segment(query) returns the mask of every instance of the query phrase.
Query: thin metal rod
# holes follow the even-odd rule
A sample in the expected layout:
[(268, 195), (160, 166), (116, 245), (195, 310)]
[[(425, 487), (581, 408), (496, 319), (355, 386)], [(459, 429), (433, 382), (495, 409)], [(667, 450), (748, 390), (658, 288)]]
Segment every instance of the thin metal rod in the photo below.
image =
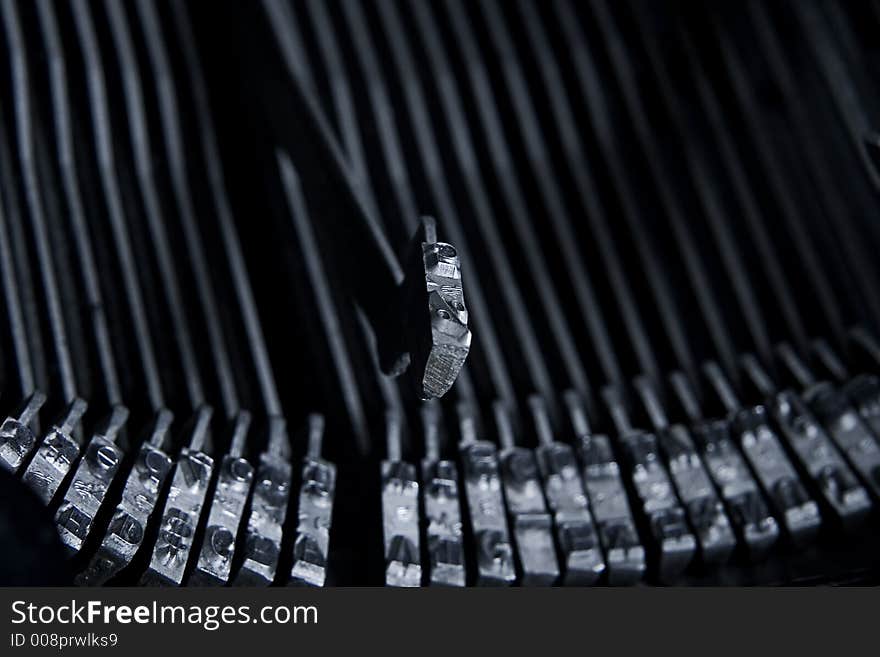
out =
[(633, 386), (638, 394), (655, 430), (660, 431), (665, 429), (670, 425), (664, 408), (660, 400), (657, 390), (654, 385), (647, 377), (640, 375), (633, 380)]
[[(567, 216), (562, 194), (545, 144), (541, 137), (541, 130), (520, 67), (513, 57), (503, 63), (504, 79), (513, 101), (532, 173), (535, 177), (563, 259), (570, 275), (581, 315), (590, 333), (598, 360), (608, 381), (618, 382), (623, 378), (617, 357), (607, 332), (603, 314), (584, 264), (582, 254), (577, 247), (577, 241)], [(445, 6), (463, 59), (467, 68), (472, 90), (484, 119), (489, 146), (502, 169), (512, 168), (512, 159), (501, 131), (490, 127), (499, 125), (497, 97), (493, 103), (492, 89), (473, 31), (460, 3), (445, 2)], [(544, 76), (551, 87), (557, 88), (555, 70)], [(563, 140), (567, 148), (575, 142), (572, 133)], [(550, 94), (555, 101), (556, 95)]]
[[(825, 209), (822, 216), (830, 229), (838, 236), (846, 254), (846, 264), (853, 269), (855, 285), (859, 288), (875, 322), (880, 326), (880, 293), (874, 283), (877, 272), (868, 260), (863, 248), (863, 239), (852, 226), (851, 216), (844, 199), (835, 182), (830, 178), (826, 156), (821, 150), (815, 137), (814, 123), (807, 115), (804, 109), (803, 96), (794, 86), (790, 71), (779, 51), (769, 19), (763, 7), (749, 1), (750, 13), (766, 55), (777, 84), (786, 100), (785, 105), (795, 133), (797, 143), (804, 156), (814, 183), (813, 187)], [(743, 69), (734, 62), (736, 49), (720, 20), (715, 18), (715, 30), (722, 55), (729, 68)]]
[[(802, 214), (784, 176), (780, 156), (771, 145), (764, 125), (759, 121), (751, 89), (737, 67), (729, 66), (728, 71), (736, 100), (735, 104), (747, 127), (751, 142), (755, 148), (762, 171), (758, 172), (767, 182), (780, 210), (780, 214), (801, 261), (806, 276), (810, 281), (822, 306), (824, 315), (836, 335), (841, 335), (844, 327), (837, 301), (815, 248), (809, 236), (803, 229)], [(707, 84), (699, 53), (685, 30), (681, 29), (676, 32), (680, 37), (690, 66), (691, 75), (698, 86)]]
[(270, 416), (281, 416), (283, 412), (267, 348), (232, 211), (226, 191), (226, 187), (212, 115), (204, 78), (195, 45), (195, 41), (184, 0), (174, 0), (172, 7), (180, 46), (188, 69), (190, 86), (199, 118), (199, 128), (203, 159), (209, 182), (225, 255), (231, 274), (235, 293), (240, 309), (266, 412)]
[(432, 462), (439, 461), (441, 454), (441, 444), (440, 425), (442, 409), (437, 399), (433, 399), (421, 404), (420, 411), (422, 422), (424, 441), (425, 459)]
[(531, 395), (528, 399), (528, 403), (534, 423), (539, 445), (547, 446), (552, 445), (554, 441), (554, 435), (553, 428), (548, 415), (545, 401), (538, 395)]
[(252, 419), (251, 414), (247, 411), (239, 411), (235, 417), (233, 428), (228, 451), (229, 455), (235, 457), (241, 457), (245, 452), (247, 444), (247, 438)]
[(852, 346), (862, 351), (874, 362), (876, 366), (880, 366), (880, 344), (875, 339), (873, 335), (862, 327), (853, 327), (848, 333), (848, 339)]
[(397, 462), (402, 460), (402, 431), (401, 416), (399, 411), (394, 409), (388, 409), (385, 414), (386, 426), (386, 457), (388, 461)]
[[(769, 362), (771, 358), (769, 338), (753, 291), (732, 235), (714, 182), (707, 172), (707, 165), (699, 150), (694, 148), (681, 122), (681, 115), (673, 110), (670, 114), (685, 150), (685, 165), (721, 254), (721, 258), (747, 326), (760, 354)], [(616, 79), (620, 85), (630, 118), (645, 152), (655, 182), (660, 186), (672, 188), (672, 183), (669, 179), (669, 167), (665, 165), (660, 147), (647, 118), (649, 114), (638, 90), (630, 62), (615, 23), (605, 3), (598, 0), (594, 6), (594, 14), (601, 27)], [(634, 199), (637, 195), (631, 190), (624, 190), (621, 195), (625, 199)], [(637, 222), (632, 222), (634, 235), (642, 234)], [(606, 149), (614, 160), (617, 149)], [(671, 197), (675, 193), (666, 191), (661, 195)], [(625, 178), (625, 171), (621, 168), (621, 176)]]
[(826, 340), (822, 339), (817, 339), (812, 342), (812, 351), (825, 369), (837, 382), (843, 383), (849, 380), (850, 376), (844, 363)]
[(297, 174), (288, 156), (283, 151), (277, 151), (276, 155), (279, 164), (281, 179), (293, 224), (297, 234), (301, 252), (317, 302), (318, 311), (330, 349), (342, 395), (354, 429), (356, 442), (363, 455), (370, 451), (369, 431), (355, 375), (343, 336), (341, 327), (324, 269), (320, 259), (319, 252)]
[[(677, 196), (665, 181), (665, 174), (655, 172), (655, 178), (666, 215), (669, 220), (692, 285), (720, 359), (730, 371), (734, 370), (734, 348), (720, 313), (714, 301), (714, 294), (690, 232)], [(589, 103), (589, 99), (602, 97), (601, 87), (582, 31), (578, 29), (578, 19), (570, 4), (561, 0), (555, 0), (554, 4), (559, 22), (562, 27), (568, 49), (576, 69), (582, 98)], [(610, 117), (594, 112), (595, 127), (594, 132), (598, 135), (611, 133)], [(649, 158), (649, 165), (653, 160), (655, 168), (660, 167), (658, 158)]]
[(767, 398), (771, 397), (776, 389), (775, 385), (757, 359), (753, 354), (745, 354), (741, 357), (740, 362), (747, 375), (763, 397)]
[(690, 422), (694, 423), (698, 421), (702, 418), (702, 414), (699, 402), (695, 394), (692, 386), (682, 371), (674, 371), (669, 376), (670, 385), (678, 398), (684, 412)]
[[(152, 2), (140, 1), (136, 4), (151, 63), (154, 83), (159, 100), (159, 107), (165, 146), (173, 188), (190, 263), (194, 274), (197, 293), (211, 350), (215, 373), (227, 418), (233, 417), (239, 409), (240, 403), (222, 322), (219, 317), (217, 299), (212, 285), (202, 236), (198, 227), (192, 196), (189, 186), (180, 119), (180, 106), (176, 95), (175, 84), (155, 7)], [(107, 0), (108, 7), (114, 4), (114, 0)]]
[(30, 220), (38, 260), (40, 274), (61, 387), (65, 402), (69, 403), (77, 397), (77, 385), (65, 322), (52, 252), (49, 239), (40, 181), (38, 177), (34, 142), (33, 125), (35, 114), (31, 105), (31, 87), (20, 20), (13, 0), (3, 0), (0, 8), (9, 44), (18, 150)]
[[(475, 324), (480, 327), (475, 336), (487, 361), (487, 366), (497, 397), (511, 403), (515, 402), (515, 394), (506, 363), (491, 318), (487, 312), (488, 306), (485, 295), (476, 275), (477, 271), (462, 239), (463, 235), (441, 161), (436, 137), (430, 122), (424, 97), (417, 76), (401, 76), (408, 116), (416, 140), (416, 144), (427, 181), (439, 216), (445, 229), (449, 230), (457, 249), (465, 276), (472, 273), (468, 280), (467, 293), (472, 302), (468, 305)], [(373, 46), (366, 21), (359, 3), (345, 2), (341, 6), (358, 58), (363, 62), (368, 61)], [(370, 79), (376, 93), (384, 93), (384, 85), (379, 86), (377, 82), (381, 69), (376, 65), (376, 78)], [(397, 61), (398, 65), (405, 66), (405, 62)]]
[[(174, 331), (174, 336), (181, 361), (181, 367), (191, 407), (195, 409), (206, 401), (202, 377), (198, 366), (190, 329), (185, 316), (185, 304), (173, 262), (173, 253), (165, 225), (164, 214), (157, 185), (150, 136), (144, 109), (145, 105), (141, 81), (129, 31), (121, 5), (109, 1), (106, 6), (116, 52), (122, 71), (122, 84), (128, 121), (128, 131), (148, 229), (154, 244), (153, 252), (157, 260), (162, 289), (166, 298), (168, 311)], [(78, 5), (83, 12), (88, 11), (85, 5)]]
[(730, 383), (717, 363), (712, 360), (703, 364), (703, 371), (724, 407), (729, 412), (733, 412), (739, 409), (739, 401)]
[[(395, 124), (395, 115), (374, 50), (365, 46), (369, 36), (365, 34), (356, 34), (353, 46), (358, 50), (358, 65), (367, 87), (367, 94), (373, 115), (382, 153), (387, 166), (386, 174), (391, 182), (398, 211), (398, 220), (402, 222), (407, 235), (413, 235), (417, 229), (419, 213), (412, 193), (410, 178)], [(317, 40), (326, 67), (330, 73), (339, 120), (343, 139), (346, 145), (353, 168), (366, 167), (362, 151), (359, 147), (358, 131), (348, 128), (350, 121), (342, 116), (350, 113), (354, 121), (358, 118), (353, 108), (348, 106), (352, 96), (345, 75), (345, 68), (339, 56), (340, 46), (325, 2), (318, 0), (308, 0), (305, 4), (315, 30)], [(391, 217), (386, 217), (387, 222), (391, 222)]]
[(575, 390), (568, 390), (563, 393), (563, 399), (568, 410), (574, 432), (577, 438), (588, 436), (592, 433), (591, 428), (584, 405), (583, 399)]
[[(580, 62), (590, 64), (589, 70), (582, 71), (582, 80), (590, 80), (590, 88), (599, 94), (583, 94), (588, 107), (589, 120), (610, 173), (613, 185), (645, 272), (647, 281), (656, 302), (661, 321), (673, 351), (681, 367), (694, 375), (695, 367), (684, 328), (668, 281), (642, 222), (645, 216), (637, 202), (638, 195), (634, 190), (613, 129), (606, 98), (600, 84), (595, 84), (597, 77), (589, 57), (583, 57)], [(633, 301), (620, 266), (620, 259), (615, 250), (605, 212), (588, 212), (587, 215), (616, 290), (624, 290), (624, 295), (618, 294), (618, 301), (622, 303), (627, 326), (635, 325), (640, 333), (644, 333), (644, 324)], [(548, 82), (547, 87), (558, 98), (557, 103), (563, 103), (564, 93), (557, 68), (553, 63), (550, 45), (535, 8), (526, 2), (519, 2), (520, 13), (545, 78)], [(567, 149), (577, 148), (580, 138), (575, 129), (569, 111), (560, 109), (558, 126), (566, 126), (569, 130), (563, 137), (564, 142), (572, 141)], [(655, 380), (660, 376), (653, 354), (647, 357), (637, 347), (636, 351), (642, 371)], [(507, 49), (508, 57), (516, 56), (510, 44)], [(637, 346), (638, 342), (630, 327), (630, 333)], [(590, 187), (596, 189), (595, 180), (590, 180)], [(638, 338), (647, 344), (647, 338)]]
[(85, 0), (72, 0), (73, 17), (84, 60), (96, 154), (104, 198), (120, 266), (123, 283), (143, 369), (149, 402), (154, 412), (164, 407), (164, 395), (154, 349), (148, 328), (146, 310), (140, 286), (127, 227), (128, 220), (123, 207), (119, 182), (117, 176), (111, 124), (104, 73), (99, 54), (93, 23)]
[(323, 415), (317, 414), (310, 414), (307, 419), (308, 434), (306, 454), (308, 458), (317, 459), (321, 457), (325, 426), (325, 420)]
[[(507, 210), (519, 243), (519, 249), (525, 256), (543, 312), (546, 317), (571, 385), (585, 396), (590, 395), (590, 386), (572, 335), (562, 311), (563, 306), (557, 294), (527, 208), (508, 148), (505, 143), (499, 116), (478, 50), (472, 47), (466, 57), (471, 73), (471, 86), (477, 102), (479, 120), (488, 144), (495, 174), (501, 186)], [(447, 118), (458, 138), (467, 142), (467, 121), (460, 101), (461, 91), (456, 84), (449, 61), (438, 34), (438, 27), (427, 3), (410, 3), (420, 40), (428, 56), (441, 97), (444, 101)], [(500, 238), (495, 227), (495, 221), (491, 221), (485, 236), (490, 243), (496, 243)], [(474, 145), (465, 143), (465, 149), (472, 157)], [(468, 35), (460, 34), (460, 40), (473, 40), (468, 30)]]
[[(292, 54), (290, 61), (302, 83), (311, 98), (319, 105), (320, 101), (318, 89), (303, 40), (299, 23), (295, 16), (296, 12), (293, 3), (280, 6), (278, 15), (284, 17), (284, 26), (286, 38), (289, 44), (288, 48)], [(329, 86), (333, 89), (332, 81)]]
[(477, 425), (477, 415), (475, 405), (468, 401), (460, 401), (456, 406), (457, 415), (460, 421), (460, 442), (461, 446), (469, 445), (480, 439), (479, 428)]
[[(321, 57), (327, 73), (339, 135), (359, 193), (364, 203), (377, 217), (381, 217), (371, 182), (370, 172), (360, 134), (357, 114), (339, 47), (333, 30), (325, 3), (319, 0), (307, 3), (310, 12)], [(313, 74), (299, 36), (300, 28), (292, 10), (289, 23), (290, 35), (299, 42), (298, 48), (302, 62), (301, 66), (308, 85), (314, 89)], [(411, 219), (414, 223), (417, 217), (414, 213)], [(415, 232), (415, 223), (411, 232)]]
[[(292, 70), (296, 72), (296, 44), (291, 41), (290, 36), (285, 27), (289, 22), (286, 4), (280, 0), (263, 0), (263, 6), (269, 19), (286, 65)], [(360, 221), (375, 244), (393, 278), (398, 284), (403, 280), (404, 272), (377, 218), (366, 211), (362, 211), (352, 221)], [(317, 123), (317, 127), (323, 134), (330, 155), (345, 176), (350, 176), (349, 168), (338, 145), (330, 133), (330, 127), (317, 104), (317, 99), (306, 97), (305, 99)]]
[[(695, 84), (702, 109), (707, 119), (726, 173), (732, 184), (737, 200), (743, 211), (742, 215), (751, 233), (758, 250), (760, 263), (768, 278), (787, 326), (797, 344), (804, 345), (807, 340), (802, 319), (790, 293), (790, 289), (766, 228), (759, 203), (748, 181), (745, 169), (736, 152), (733, 141), (727, 132), (718, 101), (706, 83), (701, 70), (697, 70)], [(645, 26), (641, 11), (632, 11), (639, 30), (640, 38), (648, 53), (648, 61), (662, 96), (671, 116), (680, 118), (683, 114), (683, 109), (676, 93), (656, 38), (651, 29)], [(691, 132), (679, 129), (685, 135)]]
[(808, 367), (794, 350), (788, 343), (782, 343), (776, 346), (776, 354), (801, 387), (805, 389), (815, 384), (816, 380), (813, 374)]
[[(484, 239), (490, 247), (482, 254), (490, 260), (498, 282), (498, 290), (508, 311), (508, 316), (520, 347), (532, 385), (548, 399), (554, 399), (554, 387), (526, 309), (528, 308), (511, 273), (500, 236), (494, 223), (487, 190), (483, 182), (475, 152), (468, 136), (457, 102), (457, 95), (448, 89), (440, 89), (440, 96), (443, 112), (450, 134), (457, 164), (469, 198), (471, 211)], [(379, 0), (377, 6), (379, 18), (392, 51), (399, 75), (407, 86), (424, 99), (424, 91), (415, 68), (412, 49), (394, 4), (385, 0)], [(458, 215), (443, 218), (445, 227), (453, 237), (463, 261), (463, 250), (459, 247), (467, 242)], [(423, 129), (433, 130), (427, 116)], [(469, 285), (468, 293), (472, 295), (473, 287)], [(451, 82), (450, 76), (445, 81)]]
[[(28, 348), (28, 358), (32, 375), (32, 391), (23, 393), (26, 398), (35, 390), (48, 390), (48, 378), (45, 354), (42, 344), (40, 312), (37, 306), (37, 295), (29, 262), (26, 238), (21, 218), (22, 211), (14, 176), (12, 156), (5, 130), (0, 130), (0, 182), (5, 210), (5, 223), (8, 238), (10, 274), (16, 278), (16, 310), (21, 313), (23, 334), (19, 337), (25, 340)], [(0, 126), (7, 125), (6, 118), (0, 106)], [(19, 375), (28, 377), (28, 371), (21, 371)], [(9, 297), (7, 301), (12, 303), (15, 298)]]
[[(357, 124), (357, 116), (332, 29), (324, 6), (316, 6), (311, 8), (316, 15), (317, 31), (323, 57), (331, 78), (335, 111), (342, 144), (356, 189), (362, 201), (376, 217), (381, 217), (371, 188), (368, 170)], [(382, 372), (378, 359), (378, 348), (375, 333), (363, 312), (358, 309), (357, 314), (359, 326), (366, 342), (376, 378), (386, 409), (396, 411), (400, 416), (400, 424), (405, 424), (400, 392), (397, 384)], [(316, 98), (312, 70), (301, 41), (299, 25), (292, 11), (286, 12), (288, 35), (296, 45), (297, 59), (296, 63), (307, 87)], [(405, 434), (405, 426), (400, 433)]]
[[(11, 335), (16, 366), (15, 370), (17, 375), (22, 396), (28, 396), (35, 391), (35, 380), (27, 337), (27, 329), (25, 325), (19, 298), (19, 289), (7, 233), (6, 218), (2, 200), (2, 193), (0, 193), (0, 274), (2, 282), (6, 311), (6, 317)], [(4, 385), (9, 383), (5, 380)]]
[(621, 388), (617, 386), (609, 385), (602, 389), (601, 394), (607, 408), (613, 424), (619, 436), (624, 436), (631, 433), (633, 429)]
[[(871, 221), (864, 221), (864, 217), (872, 212), (876, 204), (877, 191), (869, 176), (864, 176), (865, 155), (876, 167), (880, 161), (877, 157), (880, 147), (880, 134), (876, 129), (869, 129), (861, 144), (852, 144), (846, 126), (839, 122), (838, 131), (832, 125), (813, 137), (822, 143), (821, 151), (826, 158), (834, 158), (835, 166), (828, 172), (836, 187), (846, 188), (847, 192), (843, 197), (847, 204), (850, 216), (860, 231), (866, 229), (872, 230), (875, 240), (880, 241), (880, 225)], [(857, 13), (862, 9), (861, 5), (855, 5), (850, 9), (853, 13), (849, 19), (844, 16), (843, 10), (834, 3), (823, 6), (836, 37), (835, 42), (845, 57), (846, 69), (857, 88), (862, 112), (867, 116), (877, 116), (880, 105), (879, 87), (875, 84), (877, 69), (874, 60), (874, 52), (869, 48), (861, 48), (859, 38), (853, 30), (853, 23), (870, 19), (870, 8), (867, 14)], [(804, 78), (807, 88), (801, 90), (801, 98), (806, 97), (815, 113), (811, 116), (813, 123), (821, 122), (825, 125), (828, 119), (837, 115), (831, 99), (816, 88), (815, 84), (821, 85), (823, 92), (827, 88), (819, 73), (818, 77), (810, 75)], [(863, 147), (865, 153), (853, 153), (852, 146)], [(871, 29), (860, 27), (860, 31)]]
[(827, 16), (822, 16), (820, 7), (805, 3), (794, 2), (786, 5), (791, 9), (787, 13), (801, 28), (818, 64), (841, 120), (849, 133), (854, 148), (861, 158), (865, 173), (876, 189), (880, 191), (880, 172), (868, 152), (865, 140), (877, 131), (870, 122), (847, 67), (843, 61), (827, 30)]
[(89, 233), (88, 224), (79, 185), (71, 120), (71, 106), (67, 79), (66, 60), (63, 50), (56, 17), (51, 0), (38, 0), (37, 9), (40, 26), (47, 55), (53, 117), (56, 138), (57, 154), (80, 271), (83, 277), (85, 298), (88, 304), (98, 358), (101, 370), (104, 390), (108, 403), (112, 406), (122, 404), (122, 395), (117, 366), (112, 347), (99, 276)]
[(499, 443), (502, 450), (512, 449), (516, 446), (517, 442), (510, 415), (510, 410), (504, 402), (499, 401), (495, 401), (492, 406)]
[[(565, 147), (566, 164), (575, 181), (581, 202), (593, 233), (599, 243), (599, 249), (636, 357), (642, 370), (654, 377), (659, 376), (659, 369), (650, 343), (645, 332), (636, 304), (620, 263), (618, 252), (609, 231), (603, 221), (606, 212), (599, 201), (600, 196), (580, 139), (569, 101), (559, 78), (558, 64), (551, 55), (547, 39), (540, 24), (529, 25), (529, 34), (542, 75), (542, 81), (549, 96), (557, 130)], [(511, 61), (515, 56), (515, 50), (504, 29), (500, 10), (496, 4), (490, 3), (481, 6), (497, 51), (502, 61)], [(575, 48), (581, 93), (586, 98), (590, 97), (591, 76), (590, 64), (587, 53), (579, 45), (580, 37), (576, 34), (574, 25), (569, 25), (565, 37), (569, 48)]]

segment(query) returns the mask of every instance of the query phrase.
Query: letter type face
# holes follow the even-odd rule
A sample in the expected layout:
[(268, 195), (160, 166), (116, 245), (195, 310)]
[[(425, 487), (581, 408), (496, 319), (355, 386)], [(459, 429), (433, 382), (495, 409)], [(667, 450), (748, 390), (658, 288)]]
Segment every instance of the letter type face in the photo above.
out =
[(56, 514), (55, 518), (62, 541), (71, 552), (78, 552), (91, 531), (94, 518), (103, 502), (108, 488), (116, 474), (123, 456), (122, 452), (113, 442), (102, 436), (95, 436), (89, 443), (72, 479), (64, 499)]
[(149, 568), (143, 579), (145, 583), (180, 585), (182, 582), (195, 531), (204, 502), (214, 464), (213, 459), (202, 452), (183, 448), (172, 481), (165, 510)]

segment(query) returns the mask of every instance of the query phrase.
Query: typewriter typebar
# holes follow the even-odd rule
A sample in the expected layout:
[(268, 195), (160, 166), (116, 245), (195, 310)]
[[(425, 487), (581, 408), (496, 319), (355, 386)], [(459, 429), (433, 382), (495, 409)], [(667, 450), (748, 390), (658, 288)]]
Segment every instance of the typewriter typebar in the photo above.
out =
[(790, 0), (703, 3), (693, 0), (282, 0), (190, 2), (183, 0), (0, 0), (0, 488), (0, 585), (219, 587), (496, 587), (872, 585), (880, 582), (880, 227), (876, 219), (880, 197), (880, 1)]

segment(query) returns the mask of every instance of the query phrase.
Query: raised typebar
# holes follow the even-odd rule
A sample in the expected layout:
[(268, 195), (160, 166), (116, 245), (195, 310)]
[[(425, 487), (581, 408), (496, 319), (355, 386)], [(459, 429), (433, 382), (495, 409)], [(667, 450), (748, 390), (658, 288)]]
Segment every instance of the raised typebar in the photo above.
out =
[(435, 219), (423, 216), (411, 253), (418, 262), (408, 263), (407, 276), (403, 283), (403, 296), (406, 302), (404, 323), (407, 329), (412, 371), (417, 380), (417, 387), (423, 400), (442, 397), (454, 383), (470, 349), (471, 333), (468, 327), (468, 313), (464, 301), (460, 261), (454, 245), (437, 241)]

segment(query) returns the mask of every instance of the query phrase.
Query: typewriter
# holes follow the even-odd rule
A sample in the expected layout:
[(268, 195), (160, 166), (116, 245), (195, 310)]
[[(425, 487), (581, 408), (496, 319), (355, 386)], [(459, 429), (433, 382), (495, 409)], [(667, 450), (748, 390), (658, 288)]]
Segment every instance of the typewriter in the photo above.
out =
[(880, 2), (572, 0), (270, 0), (199, 3), (180, 0), (0, 0), (0, 584), (103, 586), (537, 586), (877, 584), (880, 574), (880, 220)]

